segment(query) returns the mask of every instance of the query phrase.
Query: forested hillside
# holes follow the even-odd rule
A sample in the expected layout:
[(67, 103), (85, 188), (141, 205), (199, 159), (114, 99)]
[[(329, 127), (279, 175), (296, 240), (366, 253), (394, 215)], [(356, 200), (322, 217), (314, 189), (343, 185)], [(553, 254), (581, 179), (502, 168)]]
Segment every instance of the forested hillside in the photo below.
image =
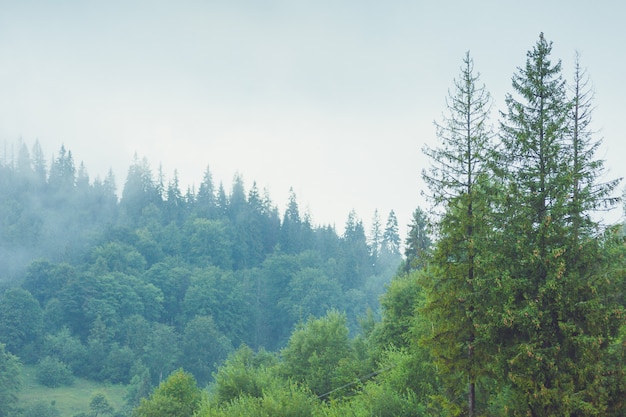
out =
[(284, 346), (295, 325), (311, 316), (320, 317), (332, 309), (345, 312), (352, 334), (359, 332), (358, 318), (379, 314), (378, 299), (401, 262), (397, 217), (391, 212), (384, 228), (376, 212), (373, 233), (369, 238), (356, 212), (348, 213), (344, 232), (340, 236), (331, 225), (312, 225), (308, 215), (301, 213), (293, 191), (282, 216), (268, 194), (258, 190), (255, 183), (248, 189), (239, 175), (228, 192), (221, 184), (216, 186), (208, 167), (197, 189), (181, 190), (176, 176), (166, 181), (160, 173), (154, 174), (147, 160), (137, 158), (130, 167), (118, 202), (113, 173), (102, 179), (91, 180), (82, 164), (77, 168), (71, 151), (62, 147), (51, 161), (47, 162), (38, 143), (31, 147), (19, 142), (16, 155), (8, 157), (0, 167), (1, 190), (0, 217), (1, 279), (3, 290), (0, 299), (0, 342), (25, 364), (39, 364), (43, 382), (52, 386), (71, 382), (73, 376), (143, 387), (134, 402), (179, 366), (192, 373), (201, 386), (211, 381), (217, 365), (233, 350), (242, 345), (274, 351)]
[[(422, 149), (431, 162), (421, 170), (430, 210), (415, 209), (403, 249), (393, 211), (383, 228), (376, 213), (369, 237), (355, 213), (350, 213), (341, 237), (331, 226), (315, 226), (300, 212), (293, 192), (282, 217), (268, 196), (236, 177), (230, 192), (215, 186), (208, 169), (198, 190), (180, 191), (176, 176), (167, 182), (152, 173), (147, 161), (137, 159), (130, 169), (118, 204), (112, 178), (90, 182), (83, 167), (75, 171), (71, 153), (62, 148), (48, 170), (36, 143), (30, 154), (25, 147), (3, 167), (5, 195), (2, 230), (7, 275), (0, 303), (0, 415), (24, 415), (14, 400), (19, 362), (36, 364), (42, 383), (69, 384), (74, 376), (128, 384), (126, 408), (113, 411), (100, 396), (91, 413), (138, 417), (361, 416), (623, 416), (626, 412), (626, 244), (623, 225), (606, 226), (597, 220), (600, 211), (618, 208), (619, 179), (607, 179), (604, 163), (596, 154), (602, 142), (592, 127), (593, 90), (578, 57), (569, 80), (552, 54), (552, 44), (541, 34), (512, 78), (512, 92), (506, 95), (496, 128), (491, 122), (493, 101), (468, 52), (463, 58), (460, 73), (450, 90), (442, 118), (435, 122), (437, 142)], [(34, 252), (39, 259), (20, 269)]]

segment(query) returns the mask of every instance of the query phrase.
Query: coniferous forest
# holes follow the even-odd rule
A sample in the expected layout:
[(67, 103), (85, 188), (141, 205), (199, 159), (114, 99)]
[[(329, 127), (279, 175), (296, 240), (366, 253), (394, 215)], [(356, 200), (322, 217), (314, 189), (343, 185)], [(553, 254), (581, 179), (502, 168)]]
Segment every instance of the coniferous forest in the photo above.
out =
[(607, 178), (603, 161), (596, 155), (602, 140), (591, 125), (594, 106), (592, 85), (579, 57), (568, 75), (552, 52), (552, 44), (541, 34), (513, 75), (511, 88), (495, 118), (492, 99), (469, 53), (462, 57), (459, 74), (450, 88), (442, 118), (434, 122), (437, 141), (421, 149), (431, 163), (415, 170), (422, 175), (428, 207), (416, 208), (406, 237), (401, 239), (393, 210), (383, 222), (376, 211), (369, 231), (355, 212), (349, 213), (341, 235), (330, 225), (313, 225), (309, 213), (302, 213), (292, 191), (283, 214), (268, 194), (236, 175), (228, 191), (206, 170), (199, 186), (181, 190), (177, 175), (167, 179), (146, 160), (136, 156), (119, 191), (113, 174), (91, 180), (84, 164), (76, 164), (72, 151), (63, 147), (49, 160), (39, 144), (18, 143), (0, 166), (0, 416), (59, 416), (54, 404), (34, 405), (20, 403), (22, 367), (33, 369), (40, 385), (71, 387), (77, 378), (125, 386), (124, 407), (112, 408), (103, 394), (95, 394), (83, 416), (185, 417), (279, 416), (623, 416), (626, 412), (626, 250), (623, 225), (607, 226), (598, 221), (603, 210), (620, 209), (619, 179)]

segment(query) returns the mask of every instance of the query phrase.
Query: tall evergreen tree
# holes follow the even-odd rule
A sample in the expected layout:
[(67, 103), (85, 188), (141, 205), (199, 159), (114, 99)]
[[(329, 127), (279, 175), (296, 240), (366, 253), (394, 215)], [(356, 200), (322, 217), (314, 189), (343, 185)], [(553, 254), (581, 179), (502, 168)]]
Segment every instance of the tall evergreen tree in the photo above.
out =
[(513, 75), (513, 87), (518, 97), (506, 96), (507, 112), (502, 114), (501, 137), (503, 145), (498, 166), (507, 168), (498, 171), (506, 190), (498, 207), (499, 225), (498, 277), (491, 287), (498, 302), (489, 308), (504, 381), (511, 384), (519, 405), (513, 412), (517, 415), (549, 416), (556, 415), (602, 415), (606, 410), (606, 398), (602, 395), (608, 340), (615, 336), (622, 321), (622, 309), (611, 295), (618, 276), (609, 276), (599, 226), (589, 220), (589, 214), (616, 183), (599, 185), (595, 182), (602, 163), (593, 159), (595, 147), (588, 130), (589, 104), (581, 90), (582, 74), (578, 68), (574, 84), (574, 100), (568, 99), (566, 85), (561, 74), (561, 62), (553, 64), (550, 59), (552, 46), (541, 34), (538, 42), (527, 55), (526, 66)]
[(217, 193), (216, 200), (216, 205), (218, 217), (226, 216), (228, 210), (229, 202), (222, 182), (220, 182)]
[(34, 170), (33, 170), (29, 151), (25, 143), (22, 142), (19, 147), (18, 155), (17, 160), (15, 167), (16, 172), (25, 180), (28, 182), (32, 182), (34, 180), (35, 174)]
[(76, 177), (76, 186), (79, 191), (82, 195), (79, 197), (83, 198), (87, 198), (86, 194), (89, 190), (90, 180), (87, 170), (83, 162), (81, 161)]
[[(487, 351), (475, 332), (479, 319), (481, 303), (485, 301), (479, 296), (485, 279), (483, 269), (478, 261), (484, 250), (487, 231), (486, 225), (488, 202), (485, 193), (490, 172), (487, 163), (492, 146), (492, 134), (488, 125), (491, 99), (484, 85), (479, 85), (479, 75), (474, 72), (473, 60), (467, 52), (464, 58), (460, 78), (454, 82), (454, 88), (449, 94), (447, 100), (448, 114), (443, 117), (442, 123), (435, 123), (440, 144), (435, 148), (425, 147), (424, 151), (431, 161), (431, 168), (423, 171), (422, 176), (429, 188), (428, 196), (443, 212), (435, 223), (438, 241), (435, 246), (430, 273), (424, 275), (423, 281), (426, 291), (426, 301), (423, 311), (433, 323), (433, 331), (424, 341), (431, 350), (449, 390), (451, 403), (466, 389), (467, 397), (466, 409), (469, 416), (476, 415), (476, 384), (481, 374), (485, 373)], [(463, 408), (461, 404), (454, 405)]]
[(45, 158), (40, 144), (38, 140), (36, 140), (32, 148), (32, 161), (33, 169), (35, 173), (37, 180), (37, 184), (40, 188), (42, 186), (46, 183), (47, 175), (47, 171)]
[(382, 246), (383, 231), (378, 210), (376, 209), (373, 216), (372, 221), (372, 225), (370, 230), (369, 243), (370, 251), (373, 265), (376, 267), (378, 262)]
[(432, 243), (428, 230), (428, 220), (427, 215), (419, 206), (414, 212), (405, 243), (405, 258), (404, 271), (408, 273), (412, 270), (418, 269), (424, 266), (425, 260), (431, 247)]
[(370, 257), (370, 249), (368, 246), (363, 224), (353, 209), (349, 214), (347, 219), (343, 236), (340, 246), (342, 255), (341, 268), (342, 283), (345, 289), (354, 288), (360, 288), (366, 278), (373, 272)]
[(141, 159), (135, 154), (133, 162), (129, 168), (122, 194), (120, 204), (122, 210), (131, 221), (137, 221), (141, 215), (144, 208), (152, 203), (160, 203), (162, 196), (161, 192), (155, 183), (150, 166), (146, 158)]
[(200, 185), (196, 198), (196, 211), (199, 216), (209, 218), (215, 214), (216, 202), (215, 191), (211, 172), (209, 167), (207, 166), (203, 175), (203, 179)]
[(245, 190), (244, 183), (242, 176), (238, 173), (234, 175), (231, 192), (229, 197), (228, 212), (229, 217), (232, 221), (236, 220), (236, 217), (244, 211), (247, 203)]
[(394, 210), (391, 210), (388, 216), (386, 223), (385, 229), (383, 233), (383, 248), (386, 250), (387, 254), (396, 255), (400, 255), (400, 245), (401, 241), (398, 230), (398, 222)]
[(173, 178), (169, 181), (166, 192), (165, 212), (166, 220), (171, 222), (172, 221), (179, 223), (181, 222), (185, 213), (185, 201), (179, 185), (178, 171), (174, 170)]
[(61, 146), (58, 156), (52, 163), (50, 169), (48, 184), (53, 191), (66, 193), (72, 190), (75, 184), (76, 169), (71, 151), (67, 151), (64, 146)]
[(287, 207), (283, 217), (283, 221), (281, 227), (281, 232), (280, 241), (281, 249), (287, 253), (298, 253), (302, 250), (301, 239), (301, 234), (303, 225), (300, 214), (295, 192), (291, 187), (289, 193), (289, 199)]
[(585, 70), (580, 66), (580, 57), (577, 52), (575, 61), (574, 76), (570, 89), (572, 96), (569, 133), (569, 164), (572, 181), (569, 199), (569, 213), (572, 230), (572, 236), (575, 242), (581, 234), (588, 234), (595, 230), (596, 225), (588, 215), (590, 211), (600, 209), (613, 208), (619, 200), (612, 195), (621, 179), (614, 179), (604, 183), (597, 183), (605, 173), (603, 160), (596, 159), (596, 152), (603, 141), (594, 139), (594, 132), (591, 128), (593, 105), (592, 101), (594, 96), (590, 86), (589, 78)]

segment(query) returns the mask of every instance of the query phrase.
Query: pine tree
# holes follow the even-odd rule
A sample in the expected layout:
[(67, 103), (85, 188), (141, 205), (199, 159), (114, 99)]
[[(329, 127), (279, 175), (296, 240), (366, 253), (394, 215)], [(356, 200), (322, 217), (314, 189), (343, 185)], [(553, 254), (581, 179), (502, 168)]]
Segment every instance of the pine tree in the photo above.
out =
[(437, 238), (429, 272), (424, 275), (423, 284), (426, 291), (426, 301), (423, 311), (433, 324), (432, 333), (423, 341), (431, 350), (449, 390), (449, 406), (464, 408), (461, 404), (455, 404), (461, 391), (467, 391), (467, 414), (472, 417), (476, 412), (476, 383), (485, 369), (486, 350), (477, 347), (480, 343), (475, 333), (481, 306), (486, 301), (479, 296), (484, 280), (484, 273), (478, 261), (486, 239), (486, 211), (488, 207), (485, 191), (490, 173), (487, 163), (492, 145), (492, 136), (488, 124), (491, 99), (484, 85), (479, 86), (479, 74), (474, 74), (473, 61), (467, 52), (464, 58), (460, 78), (454, 82), (454, 90), (450, 92), (447, 101), (448, 114), (444, 117), (442, 123), (435, 123), (440, 146), (433, 148), (425, 147), (424, 152), (431, 160), (431, 168), (423, 171), (422, 176), (429, 188), (428, 196), (443, 213), (435, 222)]

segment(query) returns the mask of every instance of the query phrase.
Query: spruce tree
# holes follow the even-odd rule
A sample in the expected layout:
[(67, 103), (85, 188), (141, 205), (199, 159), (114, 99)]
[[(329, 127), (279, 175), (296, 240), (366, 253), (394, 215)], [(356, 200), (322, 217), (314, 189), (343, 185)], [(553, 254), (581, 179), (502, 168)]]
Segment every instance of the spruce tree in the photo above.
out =
[(283, 217), (280, 234), (280, 247), (283, 252), (292, 254), (299, 253), (302, 249), (302, 237), (303, 223), (301, 219), (299, 208), (294, 190), (290, 187), (289, 194), (289, 201)]
[(377, 266), (378, 261), (380, 254), (382, 243), (383, 233), (379, 213), (376, 208), (372, 219), (372, 223), (370, 231), (369, 242), (370, 252), (372, 259), (373, 265)]
[(211, 218), (214, 217), (216, 210), (216, 202), (215, 189), (211, 172), (209, 166), (207, 166), (204, 172), (202, 181), (196, 197), (196, 212), (199, 217)]
[(574, 77), (569, 90), (572, 95), (569, 122), (569, 166), (572, 183), (570, 187), (569, 205), (568, 212), (572, 229), (572, 237), (575, 242), (579, 237), (595, 233), (598, 225), (589, 217), (589, 213), (594, 210), (612, 208), (618, 203), (618, 199), (612, 196), (621, 179), (613, 179), (603, 183), (598, 182), (605, 174), (604, 161), (596, 158), (596, 152), (601, 145), (602, 141), (595, 138), (595, 132), (591, 129), (594, 96), (586, 70), (581, 67), (579, 54), (577, 52), (575, 62)]
[(386, 223), (385, 229), (383, 233), (382, 242), (383, 242), (382, 247), (385, 251), (387, 256), (396, 256), (400, 254), (400, 245), (401, 241), (398, 230), (398, 222), (394, 210), (391, 210), (388, 216)]
[[(486, 236), (487, 203), (485, 191), (490, 172), (487, 162), (492, 145), (492, 135), (488, 124), (491, 100), (485, 86), (479, 84), (479, 74), (474, 73), (473, 62), (468, 52), (464, 57), (460, 78), (454, 82), (454, 89), (449, 94), (447, 101), (448, 114), (444, 116), (442, 123), (435, 123), (439, 142), (436, 148), (425, 147), (424, 151), (431, 161), (431, 168), (423, 171), (422, 176), (429, 188), (428, 196), (439, 209), (441, 214), (435, 222), (436, 242), (429, 270), (422, 281), (426, 295), (426, 302), (422, 311), (432, 323), (432, 332), (422, 342), (429, 347), (448, 390), (448, 398), (444, 399), (450, 408), (465, 409), (469, 417), (476, 414), (476, 382), (484, 372), (486, 352), (480, 346), (480, 341), (475, 332), (480, 306), (484, 301), (480, 296), (483, 274), (479, 260)], [(467, 395), (466, 406), (457, 402), (462, 391)]]
[(408, 235), (405, 241), (405, 263), (403, 267), (404, 272), (408, 273), (422, 268), (428, 256), (432, 243), (428, 230), (428, 218), (425, 211), (418, 207), (413, 214), (412, 221), (409, 227)]
[[(509, 383), (515, 395), (513, 414), (539, 416), (568, 415), (602, 415), (606, 408), (606, 399), (602, 389), (605, 358), (609, 340), (615, 336), (621, 322), (620, 308), (607, 290), (615, 285), (615, 277), (609, 277), (599, 226), (589, 220), (590, 213), (613, 184), (598, 186), (595, 181), (602, 164), (592, 158), (596, 146), (588, 135), (588, 103), (579, 91), (573, 100), (568, 98), (566, 84), (561, 74), (561, 62), (552, 63), (550, 57), (552, 46), (541, 34), (538, 42), (527, 55), (526, 65), (514, 75), (512, 84), (517, 97), (510, 94), (506, 97), (507, 112), (502, 114), (501, 133), (502, 149), (497, 160), (498, 172), (505, 189), (498, 206), (498, 248), (495, 263), (498, 273), (490, 287), (494, 303), (489, 308), (493, 340), (498, 346), (498, 365), (501, 370), (502, 383)], [(574, 85), (582, 86), (579, 70)]]

